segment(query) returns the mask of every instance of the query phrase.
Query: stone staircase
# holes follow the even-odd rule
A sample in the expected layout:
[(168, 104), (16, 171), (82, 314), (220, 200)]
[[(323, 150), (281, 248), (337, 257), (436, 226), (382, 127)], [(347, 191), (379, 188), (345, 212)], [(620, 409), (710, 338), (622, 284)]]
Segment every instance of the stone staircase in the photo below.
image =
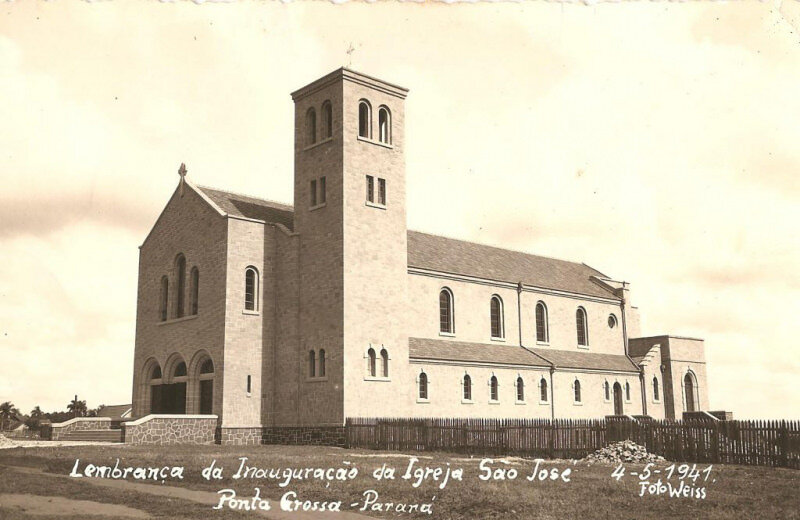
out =
[(80, 441), (103, 442), (122, 442), (122, 429), (104, 429), (102, 430), (78, 430), (65, 433), (59, 440), (68, 441)]

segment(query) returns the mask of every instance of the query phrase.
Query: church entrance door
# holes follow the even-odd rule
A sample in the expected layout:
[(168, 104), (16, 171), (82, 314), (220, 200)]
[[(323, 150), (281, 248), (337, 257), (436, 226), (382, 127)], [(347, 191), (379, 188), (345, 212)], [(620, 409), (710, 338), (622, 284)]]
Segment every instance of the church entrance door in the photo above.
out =
[(684, 383), (686, 403), (686, 412), (695, 412), (695, 392), (693, 380), (690, 374), (688, 372), (684, 379)]
[(623, 415), (623, 406), (622, 389), (620, 383), (615, 383), (613, 388), (614, 398), (614, 415)]
[(199, 413), (205, 415), (212, 414), (213, 406), (213, 380), (200, 380), (200, 406)]

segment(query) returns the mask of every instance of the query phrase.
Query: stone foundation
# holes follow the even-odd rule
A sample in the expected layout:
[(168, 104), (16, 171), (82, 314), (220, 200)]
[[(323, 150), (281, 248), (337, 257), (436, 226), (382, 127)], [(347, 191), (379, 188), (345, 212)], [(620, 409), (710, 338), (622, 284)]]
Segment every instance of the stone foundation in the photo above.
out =
[(263, 431), (262, 427), (257, 427), (222, 427), (217, 429), (217, 443), (224, 445), (262, 445)]
[(218, 419), (216, 415), (148, 415), (137, 420), (123, 423), (123, 438), (125, 443), (132, 444), (172, 445), (185, 444), (214, 444)]
[(107, 430), (111, 428), (111, 419), (100, 417), (77, 417), (61, 423), (43, 424), (40, 435), (42, 439), (56, 441), (61, 439), (70, 432), (86, 430)]
[(316, 427), (311, 426), (300, 426), (296, 427), (268, 427), (263, 429), (263, 444), (313, 445), (319, 445), (345, 447), (346, 442), (346, 434), (344, 426)]

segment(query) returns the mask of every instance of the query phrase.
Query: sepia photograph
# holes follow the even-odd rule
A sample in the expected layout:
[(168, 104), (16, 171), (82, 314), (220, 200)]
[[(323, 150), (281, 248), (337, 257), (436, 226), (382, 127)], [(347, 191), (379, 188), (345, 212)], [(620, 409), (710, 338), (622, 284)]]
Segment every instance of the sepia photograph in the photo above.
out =
[(797, 0), (660, 2), (296, 1), (14, 0), (1, 4), (0, 34), (0, 519), (438, 519), (800, 519), (800, 365), (794, 331), (800, 318), (800, 4)]

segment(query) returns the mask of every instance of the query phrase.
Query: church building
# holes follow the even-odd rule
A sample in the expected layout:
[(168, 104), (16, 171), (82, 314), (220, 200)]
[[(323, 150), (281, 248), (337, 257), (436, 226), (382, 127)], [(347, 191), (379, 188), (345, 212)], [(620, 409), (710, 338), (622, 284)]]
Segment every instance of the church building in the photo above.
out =
[(586, 265), (408, 230), (406, 214), (404, 103), (409, 90), (342, 67), (294, 92), (294, 206), (193, 184), (182, 166), (180, 183), (140, 248), (133, 388), (133, 417), (155, 414), (216, 415), (220, 443), (258, 443), (265, 431), (321, 431), (342, 426), (347, 418), (370, 417), (531, 418), (598, 418), (611, 415), (681, 418), (683, 413), (709, 410), (703, 340), (669, 335), (640, 337), (638, 310), (632, 303), (630, 286)]

